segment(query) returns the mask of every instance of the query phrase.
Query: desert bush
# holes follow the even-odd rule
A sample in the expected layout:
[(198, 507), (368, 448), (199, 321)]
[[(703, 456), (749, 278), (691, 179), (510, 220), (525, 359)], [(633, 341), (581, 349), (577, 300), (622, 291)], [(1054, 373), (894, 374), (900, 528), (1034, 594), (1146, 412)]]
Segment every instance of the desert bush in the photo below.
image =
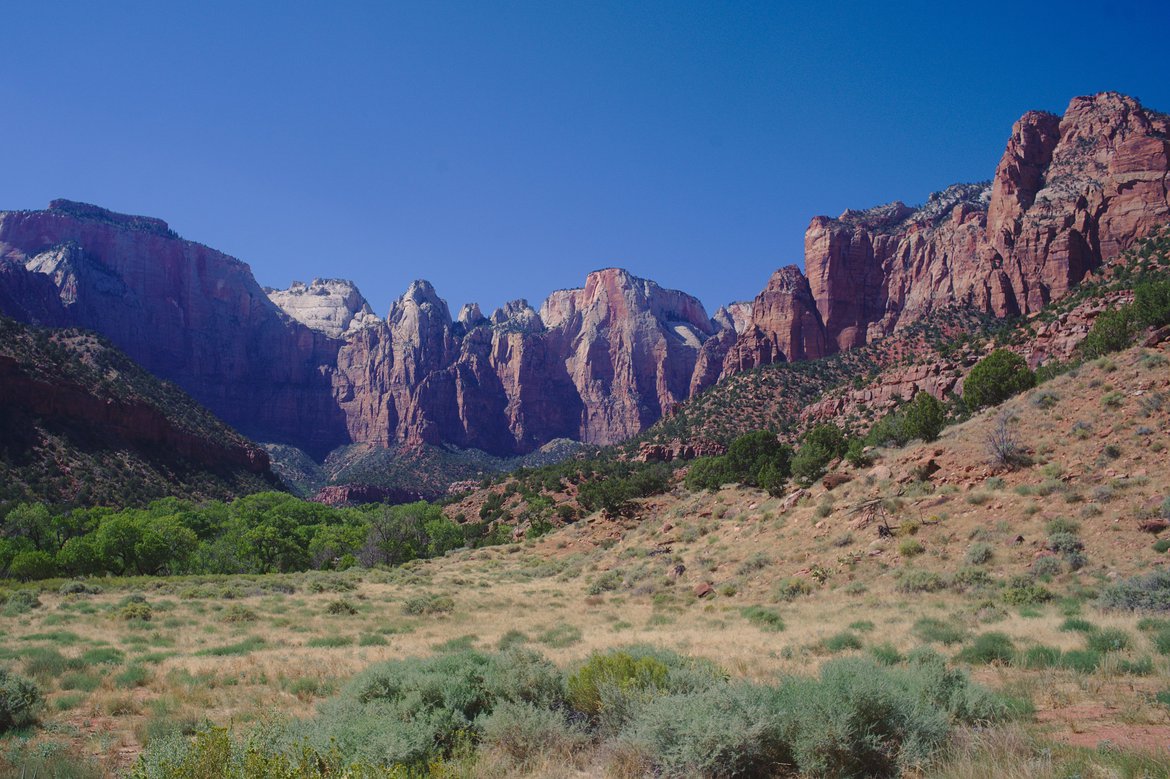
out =
[(325, 608), (325, 613), (330, 615), (341, 616), (350, 616), (358, 613), (357, 608), (349, 601), (345, 599), (338, 599), (328, 603)]
[(1106, 628), (1086, 634), (1086, 645), (1088, 649), (1099, 652), (1120, 651), (1130, 648), (1131, 636), (1124, 630), (1113, 628)]
[(25, 613), (42, 605), (37, 593), (33, 590), (21, 589), (9, 593), (7, 599), (4, 604), (4, 613), (8, 616), (12, 616)]
[(898, 572), (895, 585), (896, 590), (903, 593), (934, 592), (947, 588), (947, 582), (943, 577), (936, 573), (929, 571), (914, 569), (905, 569)]
[(781, 616), (777, 611), (756, 605), (744, 608), (741, 612), (746, 619), (762, 629), (775, 632), (782, 631), (785, 625)]
[(965, 553), (964, 560), (968, 565), (980, 565), (989, 562), (993, 556), (993, 548), (988, 542), (976, 542), (969, 547)]
[(119, 619), (126, 621), (138, 621), (143, 622), (150, 621), (153, 616), (153, 609), (148, 602), (134, 601), (125, 604), (118, 610), (117, 615)]
[(844, 631), (827, 638), (822, 641), (820, 645), (823, 650), (830, 653), (837, 653), (848, 650), (858, 650), (862, 648), (863, 644), (860, 638), (855, 634), (849, 631)]
[(909, 537), (901, 540), (898, 549), (900, 556), (909, 558), (917, 556), (924, 552), (925, 548), (921, 542), (914, 538)]
[(530, 703), (505, 701), (494, 707), (491, 713), (483, 717), (478, 723), (482, 733), (482, 744), (506, 758), (509, 773), (522, 773), (535, 767), (541, 760), (566, 758), (588, 741), (588, 735), (579, 724), (570, 724), (564, 710), (547, 708)]
[(975, 365), (964, 381), (963, 399), (969, 408), (975, 410), (988, 406), (997, 405), (1012, 396), (1035, 386), (1035, 376), (1022, 357), (1008, 350), (996, 350)]
[(600, 716), (604, 703), (603, 699), (607, 694), (625, 697), (649, 696), (664, 689), (670, 669), (660, 660), (651, 656), (636, 657), (627, 651), (614, 651), (609, 654), (593, 654), (580, 669), (569, 677), (567, 684), (567, 698), (574, 709), (594, 717)]
[(1158, 570), (1146, 575), (1140, 575), (1121, 580), (1105, 587), (1099, 595), (1099, 602), (1105, 608), (1124, 610), (1159, 611), (1170, 611), (1170, 572)]
[(1015, 659), (1014, 664), (1024, 669), (1037, 670), (1059, 667), (1061, 659), (1061, 651), (1056, 648), (1043, 645), (1034, 645), (1020, 652)]
[(1005, 468), (1012, 469), (1027, 464), (1028, 458), (1026, 451), (1014, 428), (1015, 418), (1007, 413), (1001, 413), (997, 418), (985, 441), (988, 453), (993, 463)]
[(1058, 556), (1045, 556), (1037, 559), (1033, 562), (1031, 570), (1033, 576), (1039, 579), (1046, 579), (1060, 574), (1063, 570), (1063, 564)]
[(58, 592), (61, 596), (74, 595), (95, 595), (100, 594), (104, 591), (99, 585), (91, 585), (81, 581), (68, 581), (61, 585)]
[(923, 617), (916, 621), (912, 628), (912, 633), (921, 640), (925, 642), (941, 643), (947, 645), (961, 643), (966, 637), (967, 631), (962, 627), (954, 623), (930, 617)]
[(1063, 653), (1060, 659), (1060, 667), (1077, 673), (1086, 674), (1093, 673), (1101, 664), (1101, 654), (1093, 650), (1070, 650)]
[(409, 597), (403, 602), (402, 609), (405, 614), (418, 616), (449, 613), (454, 611), (455, 605), (452, 597), (430, 593)]
[(963, 648), (957, 656), (960, 661), (976, 664), (990, 664), (994, 663), (1006, 665), (1011, 663), (1016, 653), (1014, 644), (1007, 635), (999, 632), (991, 632), (978, 635), (971, 644)]
[(42, 702), (41, 692), (34, 683), (10, 672), (6, 669), (0, 667), (0, 734), (10, 729), (24, 727), (35, 721), (37, 712)]
[(776, 589), (776, 596), (779, 600), (790, 601), (802, 596), (811, 594), (814, 590), (813, 584), (806, 579), (798, 577), (791, 577), (779, 583)]

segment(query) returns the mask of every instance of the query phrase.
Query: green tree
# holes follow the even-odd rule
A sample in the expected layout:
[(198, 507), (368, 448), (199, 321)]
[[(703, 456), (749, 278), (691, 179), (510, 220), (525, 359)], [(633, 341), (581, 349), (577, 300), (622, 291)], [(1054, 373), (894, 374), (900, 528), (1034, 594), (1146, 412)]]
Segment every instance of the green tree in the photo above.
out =
[(1021, 356), (1008, 350), (1001, 349), (993, 352), (974, 366), (964, 381), (963, 398), (969, 408), (975, 410), (985, 407), (997, 405), (1012, 396), (1035, 386), (1035, 376)]
[(1097, 317), (1092, 327), (1079, 347), (1081, 354), (1088, 360), (1127, 348), (1133, 341), (1137, 333), (1137, 324), (1133, 306), (1124, 306), (1118, 309), (1101, 312)]
[(11, 562), (8, 568), (8, 574), (13, 578), (23, 581), (29, 581), (50, 578), (56, 574), (56, 564), (53, 556), (47, 552), (39, 550), (31, 550), (18, 553)]
[(946, 412), (941, 402), (927, 392), (919, 392), (902, 412), (906, 432), (912, 440), (916, 438), (926, 442), (930, 442), (936, 440), (946, 424)]
[(1133, 306), (1136, 317), (1141, 324), (1153, 327), (1160, 327), (1170, 323), (1170, 280), (1164, 279), (1140, 281), (1134, 288), (1135, 298)]

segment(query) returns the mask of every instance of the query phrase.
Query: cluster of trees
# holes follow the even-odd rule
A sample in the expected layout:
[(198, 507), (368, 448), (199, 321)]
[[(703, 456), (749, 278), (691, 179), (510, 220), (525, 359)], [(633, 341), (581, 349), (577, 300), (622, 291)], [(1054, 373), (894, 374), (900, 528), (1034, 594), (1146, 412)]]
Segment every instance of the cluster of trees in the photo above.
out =
[(502, 536), (480, 523), (457, 524), (444, 516), (440, 507), (424, 502), (394, 506), (378, 504), (356, 508), (336, 508), (305, 501), (281, 492), (261, 492), (232, 501), (197, 504), (175, 498), (160, 499), (141, 509), (82, 508), (56, 513), (43, 504), (18, 504), (0, 522), (0, 576), (24, 580), (48, 578), (56, 576), (261, 573), (398, 564), (417, 558), (437, 556), (455, 548), (499, 542)]
[(913, 439), (934, 441), (946, 424), (947, 416), (943, 404), (928, 393), (919, 392), (914, 399), (880, 420), (865, 437), (851, 437), (835, 424), (824, 423), (813, 426), (801, 437), (795, 450), (778, 439), (775, 433), (763, 429), (736, 438), (725, 455), (698, 459), (690, 466), (685, 484), (690, 490), (717, 489), (725, 484), (734, 483), (761, 488), (773, 495), (780, 495), (790, 479), (806, 486), (823, 476), (832, 460), (846, 458), (855, 465), (862, 465), (866, 460), (863, 449), (868, 445), (903, 445)]
[(1081, 355), (1088, 360), (1124, 349), (1131, 345), (1142, 327), (1161, 327), (1170, 323), (1170, 280), (1148, 278), (1134, 284), (1134, 303), (1099, 314), (1090, 331), (1080, 346)]

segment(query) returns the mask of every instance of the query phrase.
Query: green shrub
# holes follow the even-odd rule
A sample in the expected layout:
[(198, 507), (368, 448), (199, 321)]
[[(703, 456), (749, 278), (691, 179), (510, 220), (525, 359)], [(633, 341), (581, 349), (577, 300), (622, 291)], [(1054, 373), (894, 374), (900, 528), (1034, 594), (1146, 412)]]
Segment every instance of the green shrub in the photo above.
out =
[(576, 626), (566, 623), (559, 623), (541, 633), (536, 639), (540, 643), (553, 648), (564, 648), (580, 642), (583, 636), (582, 631)]
[(16, 728), (24, 727), (33, 723), (43, 699), (39, 690), (33, 682), (11, 673), (6, 669), (0, 667), (0, 733)]
[(1008, 350), (996, 350), (975, 365), (964, 381), (963, 398), (967, 406), (973, 410), (996, 405), (1018, 393), (1035, 386), (1035, 376), (1022, 357)]
[(669, 670), (665, 663), (651, 656), (636, 657), (626, 651), (614, 651), (609, 654), (593, 654), (580, 669), (569, 677), (567, 683), (567, 699), (574, 709), (594, 717), (599, 715), (604, 705), (603, 697), (608, 694), (607, 688), (611, 688), (622, 697), (634, 695), (650, 695), (665, 688)]
[(4, 613), (8, 616), (13, 616), (25, 613), (42, 605), (37, 593), (32, 590), (23, 589), (14, 591), (9, 594), (5, 603)]
[(1036, 670), (1059, 667), (1061, 659), (1061, 651), (1057, 648), (1039, 645), (1029, 647), (1017, 655), (1014, 665), (1031, 670)]
[(861, 639), (855, 634), (848, 631), (844, 631), (825, 639), (821, 644), (822, 648), (826, 651), (832, 653), (836, 653), (848, 650), (860, 650), (863, 646)]
[(911, 439), (919, 439), (926, 442), (931, 442), (937, 439), (939, 434), (946, 425), (946, 414), (942, 403), (929, 393), (920, 391), (902, 412), (904, 416), (904, 428)]
[(1092, 673), (1099, 667), (1101, 660), (1100, 653), (1095, 651), (1086, 649), (1087, 650), (1070, 650), (1062, 654), (1059, 667), (1086, 675)]
[(1158, 539), (1153, 545), (1154, 550), (1159, 553), (1164, 553), (1170, 550), (1170, 538), (1166, 539)]
[(776, 632), (784, 630), (785, 626), (784, 622), (780, 614), (773, 609), (769, 609), (756, 605), (743, 608), (741, 612), (746, 619), (764, 630)]
[(621, 736), (620, 742), (625, 749), (644, 757), (648, 774), (672, 777), (693, 776), (723, 777), (772, 775), (778, 766), (792, 765), (795, 761), (791, 744), (792, 715), (787, 709), (787, 701), (781, 692), (774, 688), (738, 682), (696, 693), (666, 696), (650, 701), (639, 709), (637, 716)]
[(1127, 348), (1132, 342), (1137, 332), (1137, 323), (1132, 306), (1127, 305), (1117, 309), (1100, 313), (1089, 332), (1079, 346), (1080, 353), (1086, 359), (1094, 359)]
[(905, 659), (892, 643), (887, 642), (882, 644), (871, 646), (869, 652), (876, 662), (882, 665), (890, 666), (899, 664)]
[(357, 608), (348, 600), (342, 598), (330, 602), (326, 605), (325, 612), (327, 614), (337, 616), (350, 616), (358, 614)]
[(980, 565), (989, 562), (993, 556), (993, 549), (991, 545), (985, 542), (976, 542), (969, 547), (965, 553), (964, 560), (968, 565)]
[(1136, 319), (1143, 325), (1154, 327), (1160, 327), (1170, 323), (1170, 280), (1160, 279), (1143, 281), (1136, 284), (1134, 288), (1134, 298), (1133, 308)]
[(1047, 579), (1060, 574), (1063, 570), (1064, 566), (1060, 558), (1053, 556), (1044, 556), (1035, 560), (1032, 565), (1032, 575), (1039, 579)]
[(544, 708), (528, 702), (514, 702), (506, 701), (494, 707), (492, 712), (479, 721), (483, 744), (508, 758), (510, 768), (513, 772), (522, 773), (532, 769), (541, 761), (559, 757), (563, 758), (587, 742), (587, 735), (581, 725), (569, 723), (563, 710)]
[(403, 602), (402, 609), (405, 614), (418, 616), (449, 613), (454, 611), (455, 605), (454, 600), (448, 596), (429, 593), (410, 597)]
[(1052, 600), (1054, 596), (1048, 589), (1025, 579), (1014, 579), (1003, 592), (1003, 600), (1011, 605), (1024, 606), (1035, 606)]
[(782, 581), (777, 587), (776, 592), (776, 597), (781, 600), (790, 601), (802, 596), (811, 594), (814, 590), (813, 584), (806, 579), (798, 577), (792, 577)]
[(1007, 665), (1011, 663), (1016, 653), (1014, 645), (1010, 638), (1005, 634), (998, 632), (989, 632), (977, 636), (973, 642), (961, 650), (957, 657), (961, 661), (973, 664), (990, 664), (995, 663)]
[(1064, 620), (1059, 629), (1065, 632), (1072, 632), (1091, 633), (1098, 630), (1097, 626), (1083, 618), (1071, 617)]
[(905, 569), (898, 572), (895, 585), (896, 590), (903, 593), (934, 592), (947, 588), (947, 582), (939, 574), (929, 571), (914, 569)]
[(914, 538), (909, 537), (901, 540), (898, 549), (900, 556), (909, 558), (917, 556), (924, 552), (925, 548), (921, 542)]
[(1131, 637), (1126, 631), (1114, 628), (1106, 628), (1086, 634), (1086, 647), (1097, 652), (1122, 651), (1130, 647)]
[(929, 617), (924, 617), (916, 621), (912, 628), (912, 633), (922, 641), (930, 643), (940, 643), (947, 645), (961, 643), (966, 637), (967, 631), (962, 627), (951, 622)]

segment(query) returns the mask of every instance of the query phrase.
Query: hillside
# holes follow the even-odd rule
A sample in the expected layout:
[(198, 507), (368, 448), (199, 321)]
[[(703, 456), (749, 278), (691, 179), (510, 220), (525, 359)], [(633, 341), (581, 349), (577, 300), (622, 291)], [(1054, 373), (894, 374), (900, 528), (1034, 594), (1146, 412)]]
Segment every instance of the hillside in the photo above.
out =
[[(914, 672), (927, 650), (1003, 698), (1004, 712), (977, 727), (955, 726), (944, 749), (912, 773), (923, 777), (1062, 776), (1163, 776), (1170, 768), (1162, 747), (1170, 738), (1166, 680), (1170, 675), (1169, 597), (1165, 579), (1134, 579), (1166, 570), (1168, 545), (1151, 532), (1169, 512), (1170, 476), (1162, 465), (1170, 436), (1170, 343), (1098, 359), (949, 428), (934, 443), (874, 451), (870, 466), (838, 465), (824, 482), (776, 496), (738, 486), (694, 493), (678, 485), (617, 518), (597, 512), (533, 540), (461, 552), (391, 570), (214, 579), (111, 580), (106, 594), (62, 596), (50, 582), (9, 635), (29, 658), (16, 664), (41, 679), (56, 712), (45, 716), (78, 752), (97, 754), (106, 766), (128, 768), (145, 743), (153, 761), (180, 748), (173, 734), (196, 731), (201, 718), (232, 726), (241, 739), (261, 712), (277, 707), (294, 721), (267, 725), (267, 744), (307, 736), (315, 744), (386, 715), (348, 699), (372, 674), (392, 672), (394, 664), (351, 678), (373, 664), (427, 657), (453, 672), (481, 652), (512, 646), (534, 650), (571, 674), (592, 653), (639, 645), (714, 663), (733, 679), (765, 686), (858, 662), (873, 675)], [(619, 752), (604, 733), (574, 737), (544, 729), (538, 741), (511, 741), (475, 726), (484, 739), (475, 754), (451, 754), (443, 768), (476, 775), (635, 776), (672, 757), (656, 739), (631, 741), (636, 752)], [(987, 440), (1005, 418), (1026, 459), (1011, 469), (993, 464)], [(149, 653), (135, 650), (144, 632), (114, 615), (140, 590), (159, 618), (149, 623)], [(91, 689), (67, 675), (68, 657), (99, 655), (111, 671)], [(675, 697), (674, 722), (688, 723), (688, 698)], [(352, 740), (342, 747), (374, 755)], [(379, 749), (402, 750), (379, 737)], [(738, 723), (738, 708), (722, 714)]]
[(213, 416), (175, 386), (155, 378), (101, 338), (85, 331), (37, 329), (0, 317), (0, 506), (24, 500), (86, 505), (140, 505), (154, 498), (172, 495), (195, 498), (222, 498), (270, 488), (280, 483), (270, 471), (266, 454)]

